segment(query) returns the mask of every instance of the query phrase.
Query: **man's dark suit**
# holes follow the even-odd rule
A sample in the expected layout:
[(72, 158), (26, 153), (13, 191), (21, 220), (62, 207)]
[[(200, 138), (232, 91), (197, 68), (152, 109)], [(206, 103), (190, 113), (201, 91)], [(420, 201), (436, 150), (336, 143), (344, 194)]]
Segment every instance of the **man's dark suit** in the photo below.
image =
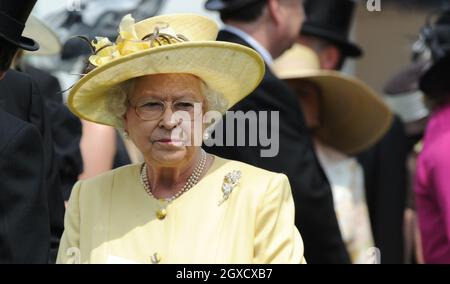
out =
[(18, 70), (29, 75), (36, 83), (44, 100), (49, 114), (52, 136), (55, 148), (55, 153), (57, 158), (63, 196), (63, 200), (68, 200), (73, 186), (76, 182), (83, 169), (83, 163), (80, 148), (80, 142), (82, 134), (82, 128), (80, 119), (70, 112), (68, 108), (63, 103), (63, 97), (61, 93), (61, 88), (58, 79), (49, 73), (45, 71), (27, 64), (20, 64)]
[(1, 92), (0, 99), (0, 109), (1, 109), (22, 120), (30, 123), (36, 127), (41, 135), (44, 152), (44, 171), (45, 179), (44, 179), (48, 202), (49, 215), (51, 230), (51, 256), (53, 260), (56, 255), (63, 229), (64, 205), (62, 196), (60, 179), (56, 159), (54, 152), (54, 145), (51, 133), (50, 123), (48, 119), (48, 112), (39, 91), (29, 76), (10, 69), (0, 83), (0, 88)]
[(0, 109), (0, 128), (1, 132), (0, 139), (0, 263), (47, 263), (49, 255), (50, 241), (50, 225), (48, 215), (47, 195), (44, 186), (44, 154), (40, 134), (35, 127), (5, 112)]
[(16, 69), (19, 71), (28, 74), (33, 79), (40, 91), (42, 96), (46, 99), (59, 103), (63, 104), (63, 97), (61, 93), (61, 88), (58, 79), (49, 73), (45, 71), (27, 64), (22, 64)]
[(358, 155), (358, 159), (364, 170), (366, 194), (367, 201), (374, 239), (376, 247), (380, 249), (381, 257), (381, 263), (404, 263), (404, 258), (403, 221), (406, 202), (407, 174), (406, 162), (407, 156), (407, 140), (403, 124), (398, 116), (396, 116), (388, 132), (378, 143), (368, 150)]
[[(279, 111), (279, 154), (272, 158), (261, 158), (260, 151), (262, 147), (206, 147), (207, 151), (222, 157), (242, 161), (272, 171), (285, 173), (289, 177), (296, 209), (296, 225), (300, 232), (304, 241), (305, 257), (308, 263), (349, 263), (350, 260), (340, 233), (334, 209), (331, 188), (314, 152), (310, 136), (306, 127), (297, 96), (292, 92), (286, 84), (274, 76), (270, 69), (266, 65), (266, 71), (263, 81), (253, 93), (233, 107), (230, 111)], [(221, 31), (217, 40), (232, 42), (249, 46), (243, 39), (227, 31)]]

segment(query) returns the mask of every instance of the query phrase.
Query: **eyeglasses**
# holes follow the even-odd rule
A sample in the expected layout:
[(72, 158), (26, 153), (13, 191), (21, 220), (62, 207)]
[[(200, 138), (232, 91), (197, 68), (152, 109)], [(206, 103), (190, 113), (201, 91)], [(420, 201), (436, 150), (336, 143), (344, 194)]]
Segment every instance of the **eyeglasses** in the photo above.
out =
[(160, 119), (164, 114), (169, 104), (173, 113), (180, 112), (187, 113), (191, 121), (194, 120), (195, 115), (196, 111), (201, 114), (202, 108), (202, 103), (200, 102), (188, 100), (179, 100), (172, 102), (167, 102), (159, 100), (151, 99), (144, 99), (146, 100), (139, 101), (133, 106), (130, 102), (130, 106), (134, 108), (136, 114), (140, 119), (148, 121)]

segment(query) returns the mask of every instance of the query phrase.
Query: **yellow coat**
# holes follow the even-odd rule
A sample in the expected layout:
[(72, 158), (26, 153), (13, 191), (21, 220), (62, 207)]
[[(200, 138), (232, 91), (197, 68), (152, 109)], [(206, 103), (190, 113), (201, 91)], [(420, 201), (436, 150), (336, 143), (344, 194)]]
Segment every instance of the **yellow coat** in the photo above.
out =
[[(139, 175), (141, 165), (130, 165), (111, 171), (92, 179), (78, 182), (72, 192), (65, 218), (65, 230), (61, 240), (57, 263), (188, 263), (304, 263), (302, 238), (294, 224), (294, 205), (288, 180), (285, 175), (270, 172), (240, 162), (227, 160), (215, 156), (214, 163), (205, 176), (198, 183), (167, 206), (167, 217), (162, 220), (157, 219), (155, 214), (163, 203), (149, 196), (140, 182)], [(222, 187), (224, 176), (235, 170), (241, 171), (239, 185), (234, 187), (229, 199), (218, 205), (223, 198)]]

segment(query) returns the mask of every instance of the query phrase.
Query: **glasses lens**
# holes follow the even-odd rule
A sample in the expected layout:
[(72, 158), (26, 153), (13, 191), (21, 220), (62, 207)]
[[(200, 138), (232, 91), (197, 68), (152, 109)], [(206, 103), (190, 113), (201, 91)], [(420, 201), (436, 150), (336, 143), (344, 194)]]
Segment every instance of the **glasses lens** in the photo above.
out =
[[(136, 104), (136, 110), (137, 114), (141, 119), (146, 120), (155, 120), (161, 118), (165, 110), (165, 103), (161, 101), (155, 100), (145, 100)], [(201, 114), (202, 105), (200, 102), (188, 101), (174, 101), (171, 105), (172, 112), (176, 115), (183, 115), (187, 119), (193, 120), (195, 115), (196, 103), (200, 105), (196, 108), (200, 110), (200, 116)]]
[(158, 101), (146, 101), (144, 102), (139, 103), (136, 105), (136, 109), (138, 116), (145, 120), (150, 120), (157, 119), (161, 116), (164, 111), (164, 105), (162, 102)]

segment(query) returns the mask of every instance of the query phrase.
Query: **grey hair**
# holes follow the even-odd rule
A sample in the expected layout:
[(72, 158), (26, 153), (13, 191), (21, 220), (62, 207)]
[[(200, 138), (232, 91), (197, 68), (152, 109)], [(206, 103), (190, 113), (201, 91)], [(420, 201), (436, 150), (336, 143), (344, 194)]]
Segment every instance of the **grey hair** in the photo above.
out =
[(115, 126), (119, 131), (123, 132), (124, 128), (124, 117), (128, 107), (128, 102), (127, 100), (128, 96), (132, 91), (134, 87), (135, 79), (130, 79), (119, 84), (110, 89), (106, 95), (107, 101), (107, 109), (112, 115), (115, 122)]
[[(131, 79), (123, 82), (110, 89), (106, 95), (107, 101), (107, 107), (108, 111), (112, 114), (113, 118), (116, 122), (115, 124), (119, 131), (123, 131), (124, 127), (124, 117), (126, 112), (128, 108), (128, 103), (127, 98), (133, 91), (136, 81), (136, 77)], [(206, 111), (215, 111), (219, 112), (223, 114), (227, 111), (229, 102), (222, 93), (216, 91), (211, 88), (205, 83), (202, 81), (201, 88), (202, 94), (205, 98), (206, 104)]]
[(212, 89), (202, 81), (202, 91), (204, 98), (205, 96), (206, 104), (206, 111), (217, 111), (224, 115), (226, 111), (227, 111), (229, 103), (228, 101), (223, 94)]

